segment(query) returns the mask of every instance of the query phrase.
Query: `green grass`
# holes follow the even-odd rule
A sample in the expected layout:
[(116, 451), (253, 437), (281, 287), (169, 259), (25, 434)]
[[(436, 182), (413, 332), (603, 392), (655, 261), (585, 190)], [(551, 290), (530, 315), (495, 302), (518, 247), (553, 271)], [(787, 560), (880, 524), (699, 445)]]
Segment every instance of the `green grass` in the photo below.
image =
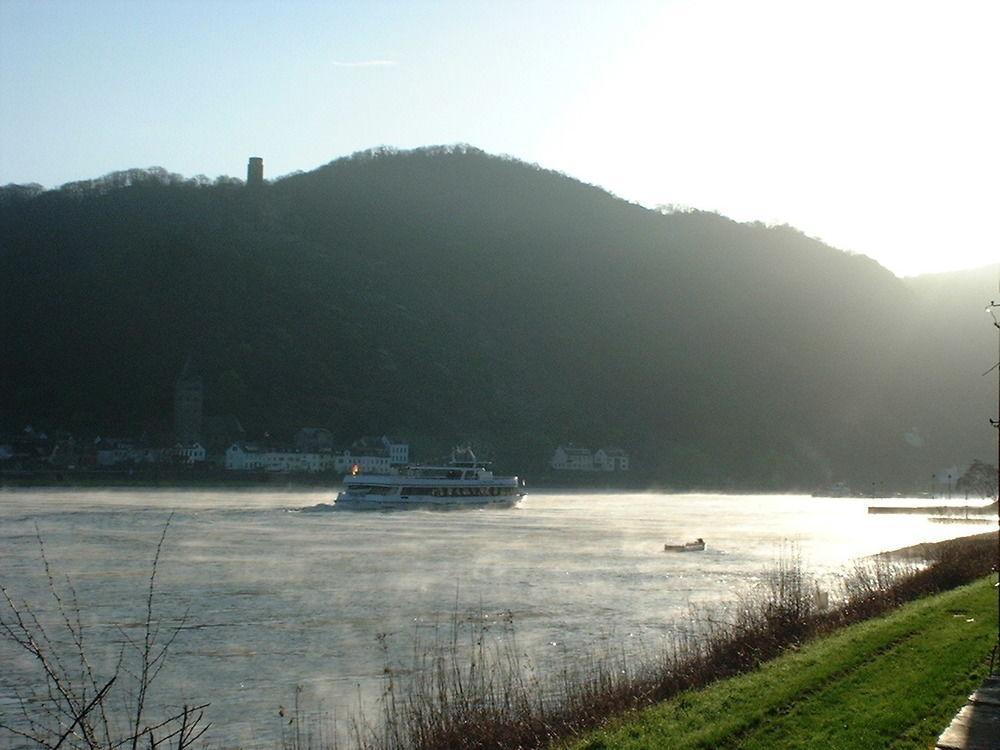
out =
[(929, 748), (986, 674), (989, 655), (997, 634), (996, 588), (985, 580), (905, 605), (890, 615), (854, 625), (766, 664), (758, 671), (682, 694), (656, 706), (613, 720), (603, 728), (561, 747), (577, 750), (644, 750), (655, 748), (821, 748), (825, 750), (879, 748)]

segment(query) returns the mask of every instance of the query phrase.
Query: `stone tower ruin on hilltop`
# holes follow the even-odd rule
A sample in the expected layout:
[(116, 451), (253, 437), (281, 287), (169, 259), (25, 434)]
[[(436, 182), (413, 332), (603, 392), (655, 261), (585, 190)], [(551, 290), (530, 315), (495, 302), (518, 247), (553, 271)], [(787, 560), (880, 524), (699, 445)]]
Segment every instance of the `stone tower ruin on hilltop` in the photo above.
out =
[(248, 187), (258, 187), (263, 185), (263, 159), (260, 157), (250, 157), (247, 169), (247, 179), (246, 183)]

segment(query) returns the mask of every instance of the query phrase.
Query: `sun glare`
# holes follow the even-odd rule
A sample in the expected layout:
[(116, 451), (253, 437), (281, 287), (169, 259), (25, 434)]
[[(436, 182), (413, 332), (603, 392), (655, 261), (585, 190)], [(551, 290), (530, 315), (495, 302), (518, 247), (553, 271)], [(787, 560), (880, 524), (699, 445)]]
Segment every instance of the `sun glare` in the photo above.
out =
[(627, 41), (585, 93), (567, 109), (563, 122), (551, 130), (543, 148), (557, 167), (649, 206), (674, 202), (722, 213), (739, 220), (789, 223), (840, 248), (873, 256), (899, 275), (994, 263), (997, 253), (989, 181), (1000, 165), (994, 134), (1000, 124), (996, 97), (987, 97), (989, 71), (1000, 69), (1000, 58), (986, 32), (1000, 21), (997, 5), (961, 4), (940, 7), (899, 3), (860, 4), (744, 3), (672, 3), (640, 37)]

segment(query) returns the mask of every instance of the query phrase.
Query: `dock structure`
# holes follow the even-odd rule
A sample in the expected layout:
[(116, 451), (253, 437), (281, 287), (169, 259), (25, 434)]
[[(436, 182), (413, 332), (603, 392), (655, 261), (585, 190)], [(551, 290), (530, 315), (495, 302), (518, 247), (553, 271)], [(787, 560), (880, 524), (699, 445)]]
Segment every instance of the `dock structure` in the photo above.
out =
[(994, 676), (987, 678), (955, 716), (951, 723), (939, 737), (935, 746), (936, 750), (1000, 750), (1000, 677)]

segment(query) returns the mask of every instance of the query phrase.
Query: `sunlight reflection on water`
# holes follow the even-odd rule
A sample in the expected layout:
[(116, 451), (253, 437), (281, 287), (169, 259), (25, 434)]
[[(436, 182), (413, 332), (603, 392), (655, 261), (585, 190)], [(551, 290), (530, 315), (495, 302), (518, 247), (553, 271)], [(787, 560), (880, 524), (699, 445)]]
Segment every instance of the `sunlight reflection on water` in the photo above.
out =
[[(158, 602), (162, 615), (173, 618), (190, 606), (191, 616), (157, 688), (174, 703), (210, 700), (215, 742), (268, 743), (278, 730), (277, 707), (293, 700), (296, 684), (304, 687), (304, 700), (344, 717), (357, 702), (357, 694), (374, 692), (384, 659), (374, 636), (386, 632), (392, 658), (405, 662), (416, 636), (427, 641), (447, 628), (453, 613), (479, 612), (497, 618), (509, 610), (514, 618), (519, 643), (543, 667), (560, 654), (594, 649), (600, 642), (633, 639), (653, 649), (692, 605), (728, 596), (753, 584), (759, 572), (793, 544), (810, 572), (832, 573), (854, 558), (923, 541), (934, 541), (988, 530), (981, 526), (932, 524), (923, 516), (867, 514), (868, 500), (756, 495), (546, 493), (529, 495), (518, 508), (489, 510), (299, 513), (288, 510), (331, 502), (331, 492), (129, 490), (54, 492), (32, 490), (0, 491), (0, 581), (18, 597), (42, 601), (46, 592), (34, 529), (36, 523), (55, 570), (72, 578), (93, 632), (114, 640), (114, 625), (139, 620), (153, 550), (167, 517), (174, 514), (158, 575)], [(686, 541), (704, 536), (709, 550), (699, 554), (664, 554), (663, 543)], [(0, 644), (0, 661), (24, 665), (6, 654)]]

